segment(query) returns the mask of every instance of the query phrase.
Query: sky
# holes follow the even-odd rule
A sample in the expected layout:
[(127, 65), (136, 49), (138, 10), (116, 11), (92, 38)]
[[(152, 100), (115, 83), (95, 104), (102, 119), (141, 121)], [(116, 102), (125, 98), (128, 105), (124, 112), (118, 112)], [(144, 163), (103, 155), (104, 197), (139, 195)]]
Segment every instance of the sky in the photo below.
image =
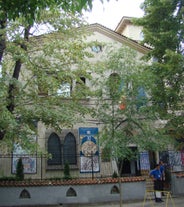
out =
[(93, 23), (99, 23), (113, 30), (114, 30), (120, 21), (123, 16), (134, 17), (139, 17), (143, 16), (143, 12), (140, 8), (140, 4), (145, 1), (143, 0), (108, 0), (110, 1), (104, 0), (104, 1), (103, 5), (100, 1), (101, 0), (94, 0), (93, 3), (93, 8), (91, 12), (84, 13), (85, 19), (86, 19), (88, 23), (92, 24)]

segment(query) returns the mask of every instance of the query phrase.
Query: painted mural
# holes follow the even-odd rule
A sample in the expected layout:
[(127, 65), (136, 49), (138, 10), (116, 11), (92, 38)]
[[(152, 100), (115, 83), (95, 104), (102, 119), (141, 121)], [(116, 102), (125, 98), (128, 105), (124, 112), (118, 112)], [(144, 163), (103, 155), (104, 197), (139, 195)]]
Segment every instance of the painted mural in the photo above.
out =
[(98, 137), (98, 128), (79, 128), (80, 146), (80, 172), (83, 173), (91, 173), (98, 172), (100, 171), (99, 160), (99, 156)]

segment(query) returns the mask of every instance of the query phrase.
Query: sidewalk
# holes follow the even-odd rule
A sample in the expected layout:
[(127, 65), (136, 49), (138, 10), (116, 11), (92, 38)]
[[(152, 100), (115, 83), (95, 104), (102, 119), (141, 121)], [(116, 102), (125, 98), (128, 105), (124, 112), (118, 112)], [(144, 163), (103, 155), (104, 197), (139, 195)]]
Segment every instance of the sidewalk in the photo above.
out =
[[(144, 203), (144, 201), (132, 202), (124, 202), (122, 203), (122, 207), (158, 207), (184, 207), (184, 197), (175, 197), (169, 198), (163, 197), (163, 201), (165, 202), (159, 203), (155, 203), (155, 201), (153, 200), (146, 199)], [(101, 207), (120, 207), (120, 204), (118, 203), (110, 203), (106, 204), (100, 204), (92, 205), (90, 206)], [(87, 207), (86, 205), (85, 207)]]
[[(151, 199), (146, 199), (144, 203), (144, 201), (132, 202), (122, 202), (122, 207), (184, 207), (184, 196), (182, 197), (173, 197), (169, 198), (163, 197), (163, 201), (165, 202), (159, 203), (155, 203), (155, 201)], [(72, 204), (68, 205), (66, 204), (62, 206), (66, 207), (120, 207), (120, 204), (118, 203), (106, 203), (102, 204), (81, 204), (83, 205), (77, 204)]]
[[(165, 202), (159, 203), (155, 203), (155, 201), (153, 200), (147, 200), (144, 202), (145, 201), (140, 202), (130, 203), (124, 203), (123, 202), (122, 207), (155, 207), (153, 206), (158, 207), (156, 206), (161, 207), (184, 207), (184, 197), (178, 197), (176, 198), (177, 197), (170, 199), (167, 200), (166, 198), (161, 199)], [(108, 207), (112, 206), (115, 207), (119, 207), (119, 204), (115, 205), (105, 206)]]
[[(159, 203), (155, 203), (155, 201), (153, 200), (148, 200), (148, 198), (145, 202), (143, 201), (136, 202), (132, 202), (126, 203), (127, 202), (122, 203), (122, 207), (152, 207), (156, 206), (161, 207), (184, 207), (184, 197), (177, 197), (170, 199), (166, 200), (166, 198), (161, 199), (165, 202)], [(103, 206), (104, 205), (100, 205), (97, 207), (117, 207), (121, 206), (117, 203), (115, 204), (107, 204)]]

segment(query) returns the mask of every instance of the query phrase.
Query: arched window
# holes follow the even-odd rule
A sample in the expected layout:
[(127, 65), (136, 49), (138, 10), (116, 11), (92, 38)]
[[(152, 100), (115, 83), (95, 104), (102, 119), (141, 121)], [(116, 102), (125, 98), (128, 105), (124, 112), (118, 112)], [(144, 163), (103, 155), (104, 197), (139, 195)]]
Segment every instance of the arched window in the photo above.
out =
[(48, 141), (48, 153), (51, 154), (52, 157), (49, 159), (48, 160), (48, 165), (58, 165), (62, 164), (61, 161), (61, 148), (60, 139), (57, 134), (53, 133), (52, 133), (49, 138)]
[(88, 95), (87, 91), (88, 93), (88, 87), (86, 83), (86, 78), (82, 76), (79, 76), (76, 80), (75, 91), (75, 95), (81, 98), (84, 98)]
[(72, 188), (70, 187), (66, 193), (66, 196), (69, 197), (76, 197), (77, 195), (76, 191)]
[(111, 189), (111, 194), (119, 194), (119, 189), (115, 184)]
[(108, 83), (108, 87), (110, 95), (111, 98), (115, 97), (114, 98), (120, 95), (122, 91), (121, 82), (122, 82), (120, 77), (117, 73), (113, 73), (109, 76)]
[(64, 159), (64, 163), (67, 163), (68, 161), (68, 164), (77, 164), (76, 148), (76, 139), (74, 135), (71, 132), (67, 134), (64, 140), (63, 153)]
[(136, 105), (137, 109), (139, 109), (141, 107), (146, 105), (147, 99), (145, 91), (143, 87), (139, 87), (137, 90)]
[(25, 189), (23, 189), (20, 194), (19, 198), (23, 199), (27, 198), (31, 198), (30, 193)]
[(91, 48), (92, 52), (97, 53), (102, 52), (102, 46), (100, 45), (93, 45)]

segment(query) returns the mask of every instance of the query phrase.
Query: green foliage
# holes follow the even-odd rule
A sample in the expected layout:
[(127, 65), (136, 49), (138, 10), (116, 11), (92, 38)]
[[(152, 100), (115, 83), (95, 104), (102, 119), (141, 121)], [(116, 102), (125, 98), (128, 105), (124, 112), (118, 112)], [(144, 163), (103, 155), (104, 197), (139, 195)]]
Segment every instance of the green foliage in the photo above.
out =
[[(121, 160), (126, 159), (130, 160), (132, 159), (136, 159), (140, 151), (149, 150), (161, 150), (166, 149), (171, 140), (166, 136), (164, 131), (158, 128), (156, 123), (160, 121), (155, 110), (152, 107), (150, 103), (150, 88), (153, 83), (151, 79), (152, 72), (144, 69), (149, 65), (140, 58), (137, 53), (133, 50), (124, 46), (118, 49), (112, 47), (108, 48), (109, 53), (108, 53), (106, 61), (102, 66), (105, 69), (99, 74), (99, 78), (96, 82), (96, 86), (97, 90), (101, 92), (96, 104), (96, 115), (100, 121), (102, 130), (101, 129), (100, 138), (101, 146), (106, 149), (110, 149), (110, 156), (118, 161), (119, 158)], [(146, 96), (139, 97), (138, 95), (140, 87), (145, 90)], [(103, 72), (110, 74), (109, 79), (105, 80), (101, 79)], [(130, 147), (128, 147), (133, 145), (138, 146), (138, 151), (132, 151)], [(119, 107), (123, 99), (125, 107), (122, 109)]]
[[(89, 45), (83, 41), (83, 37), (86, 35), (83, 30), (83, 20), (75, 16), (55, 10), (54, 13), (50, 11), (45, 11), (40, 13), (41, 20), (35, 20), (36, 28), (44, 22), (50, 25), (51, 28), (45, 36), (29, 37), (22, 36), (22, 31), (27, 31), (27, 26), (22, 19), (16, 19), (16, 21), (10, 23), (6, 31), (9, 37), (12, 41), (7, 42), (6, 47), (4, 51), (6, 55), (3, 58), (0, 82), (1, 89), (0, 94), (0, 109), (2, 116), (0, 116), (0, 137), (2, 140), (0, 144), (5, 151), (9, 148), (9, 152), (13, 150), (13, 143), (18, 144), (29, 153), (33, 153), (38, 149), (35, 145), (35, 137), (37, 134), (37, 125), (41, 122), (47, 126), (52, 127), (59, 131), (65, 127), (71, 127), (78, 119), (82, 120), (86, 113), (90, 113), (90, 109), (82, 105), (81, 100), (90, 94), (90, 89), (81, 84), (82, 90), (72, 91), (69, 97), (57, 92), (60, 88), (62, 84), (69, 83), (71, 87), (83, 77), (90, 79), (91, 75), (86, 71), (92, 67), (86, 59), (92, 56), (86, 49)], [(27, 47), (21, 47), (22, 44)], [(78, 25), (81, 29), (79, 30)]]
[(115, 170), (112, 175), (112, 178), (117, 178), (118, 176), (117, 172)]
[(49, 9), (50, 10), (54, 11), (56, 9), (64, 10), (65, 11), (74, 13), (81, 12), (83, 8), (85, 10), (93, 8), (92, 7), (92, 0), (57, 0), (53, 1), (47, 0), (41, 0), (37, 1), (33, 0), (26, 1), (22, 0), (18, 0), (10, 1), (12, 0), (7, 0), (3, 2), (1, 0), (0, 5), (1, 14), (0, 18), (2, 19), (7, 18), (10, 20), (16, 20), (16, 19), (21, 17), (25, 18), (28, 23), (32, 25), (34, 24), (35, 19), (39, 17), (40, 15), (40, 11)]
[(103, 148), (101, 155), (102, 162), (110, 162), (111, 158), (111, 148), (109, 147), (108, 149), (107, 146)]
[(20, 157), (17, 163), (16, 170), (16, 180), (20, 181), (24, 180), (24, 167), (22, 161), (22, 160)]
[[(83, 36), (82, 27), (84, 21), (81, 17), (82, 10), (90, 10), (92, 7), (92, 0), (57, 0), (53, 1), (47, 0), (42, 0), (38, 1), (32, 0), (27, 1), (21, 0), (9, 1), (0, 1), (0, 60), (2, 68), (0, 79), (0, 85), (1, 89), (0, 94), (0, 110), (2, 114), (0, 118), (0, 133), (1, 147), (6, 151), (12, 151), (14, 142), (30, 152), (37, 150), (32, 143), (32, 136), (35, 136), (37, 132), (33, 123), (41, 121), (47, 126), (55, 126), (55, 129), (59, 130), (64, 127), (70, 127), (76, 120), (74, 113), (82, 117), (90, 111), (79, 102), (81, 97), (86, 97), (89, 90), (83, 86), (82, 92), (74, 93), (68, 98), (57, 95), (57, 91), (61, 84), (70, 82), (72, 86), (74, 80), (78, 80), (79, 76), (87, 77), (86, 68), (91, 68), (84, 59), (90, 56), (86, 50), (87, 46), (82, 40)], [(44, 27), (44, 33), (58, 32), (49, 35), (29, 38), (39, 33)], [(40, 89), (42, 89), (42, 98), (40, 95)], [(75, 66), (75, 71), (70, 69)], [(46, 92), (49, 92), (49, 96), (46, 96)], [(80, 26), (81, 28), (80, 33), (78, 27)], [(69, 105), (69, 99), (72, 100)]]
[(65, 180), (69, 180), (73, 178), (71, 177), (70, 172), (70, 167), (68, 162), (66, 162), (64, 166), (64, 175), (63, 179)]
[[(154, 83), (151, 88), (152, 100), (154, 110), (157, 111), (161, 119), (168, 120), (168, 124), (166, 125), (167, 131), (171, 130), (175, 132), (175, 138), (183, 138), (184, 131), (183, 130), (183, 122), (184, 122), (182, 113), (183, 107), (183, 88), (184, 78), (183, 74), (184, 68), (184, 58), (183, 54), (184, 50), (183, 44), (184, 40), (184, 25), (183, 20), (184, 2), (181, 0), (165, 0), (167, 1), (159, 0), (145, 0), (142, 6), (142, 8), (146, 14), (142, 17), (134, 22), (143, 27), (144, 39), (142, 43), (151, 46), (152, 50), (148, 53), (147, 57), (156, 60), (146, 69), (151, 72), (153, 83)], [(173, 122), (176, 120), (176, 123)]]
[(170, 0), (163, 1), (161, 0), (145, 0), (142, 6), (142, 10), (143, 9), (145, 13), (144, 17), (137, 20), (138, 24), (143, 26), (144, 39), (143, 42), (148, 44), (153, 47), (153, 50), (150, 52), (154, 57), (159, 58), (163, 57), (167, 49), (174, 50), (179, 49), (183, 36), (183, 31), (180, 30), (182, 26), (182, 12), (183, 2), (180, 0), (174, 0), (176, 1)]

